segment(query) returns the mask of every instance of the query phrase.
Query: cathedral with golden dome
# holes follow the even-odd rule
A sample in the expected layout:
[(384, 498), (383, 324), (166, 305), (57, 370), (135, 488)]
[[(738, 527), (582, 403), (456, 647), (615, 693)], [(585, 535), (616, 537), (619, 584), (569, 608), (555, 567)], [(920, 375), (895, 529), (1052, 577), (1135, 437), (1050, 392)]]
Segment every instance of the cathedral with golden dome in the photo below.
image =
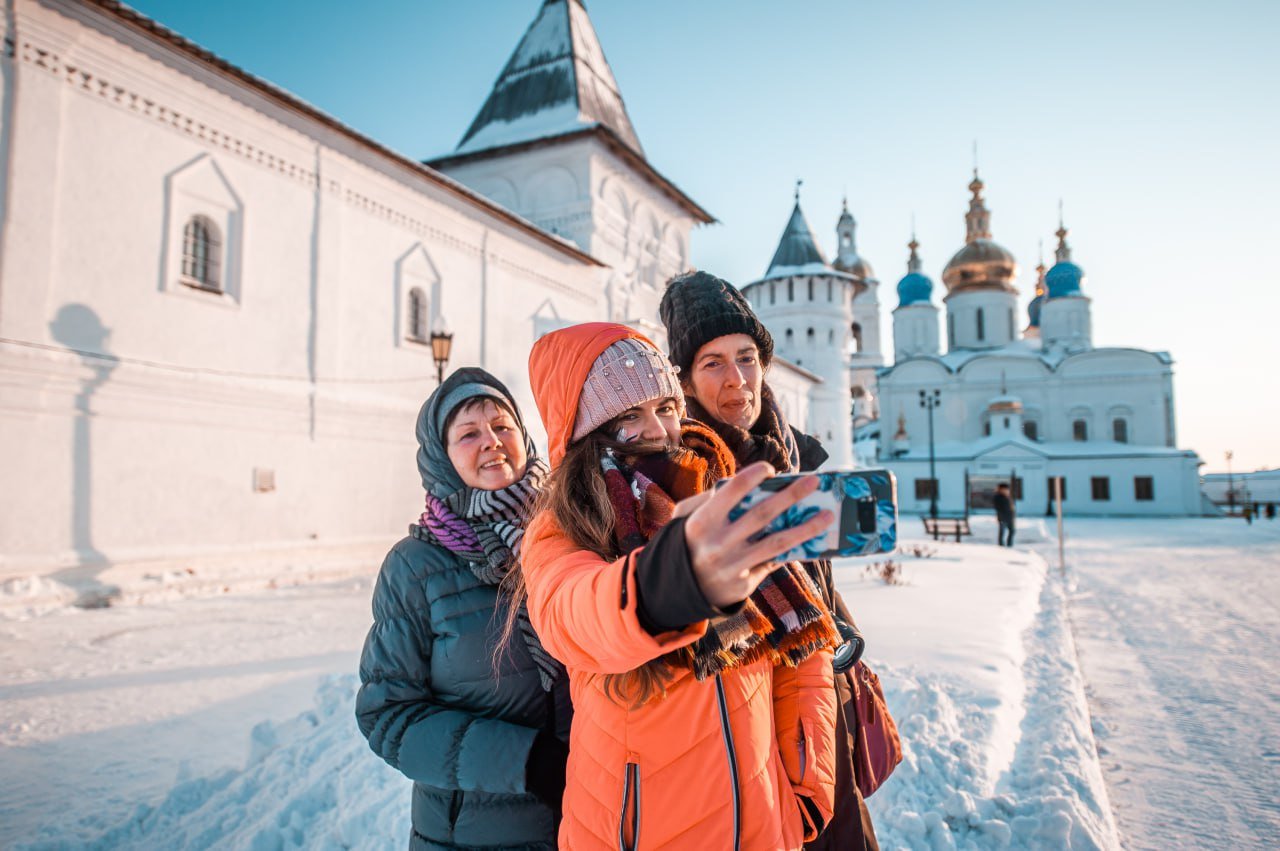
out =
[[(1066, 227), (1060, 220), (1054, 266), (1040, 264), (1024, 327), (1018, 317), (1017, 260), (1011, 251), (994, 240), (984, 184), (975, 168), (965, 226), (965, 242), (943, 267), (941, 308), (913, 235), (905, 274), (897, 284), (898, 305), (892, 311), (894, 363), (877, 370), (878, 420), (854, 429), (859, 463), (888, 466), (898, 475), (900, 507), (906, 512), (959, 515), (987, 505), (997, 483), (1010, 482), (1019, 511), (1038, 515), (1049, 511), (1055, 482), (1062, 483), (1064, 511), (1078, 515), (1186, 515), (1202, 513), (1197, 467), (1202, 463), (1194, 452), (1177, 448), (1173, 392), (1173, 358), (1167, 353), (1120, 346), (1097, 347), (1092, 343), (1091, 298), (1086, 294), (1084, 270), (1073, 261)], [(945, 351), (942, 346), (942, 313), (945, 317)]]

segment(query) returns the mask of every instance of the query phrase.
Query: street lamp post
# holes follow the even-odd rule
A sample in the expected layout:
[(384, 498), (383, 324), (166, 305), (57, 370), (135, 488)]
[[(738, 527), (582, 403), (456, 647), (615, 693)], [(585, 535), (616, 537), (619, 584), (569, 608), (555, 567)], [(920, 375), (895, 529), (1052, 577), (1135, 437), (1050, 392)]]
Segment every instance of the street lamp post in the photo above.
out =
[(938, 483), (935, 465), (935, 451), (933, 417), (933, 411), (940, 405), (940, 389), (934, 389), (931, 393), (922, 389), (919, 393), (920, 405), (927, 410), (928, 418), (930, 489), (930, 517), (936, 521), (937, 517)]
[(1229, 515), (1234, 514), (1235, 495), (1234, 490), (1231, 463), (1233, 456), (1233, 451), (1229, 450), (1225, 452), (1225, 457), (1228, 469), (1228, 487), (1227, 491), (1228, 511)]
[(430, 338), (433, 357), (437, 370), (438, 385), (443, 383), (443, 376), (445, 368), (450, 357), (453, 335), (449, 330), (444, 318), (440, 316), (435, 321)]

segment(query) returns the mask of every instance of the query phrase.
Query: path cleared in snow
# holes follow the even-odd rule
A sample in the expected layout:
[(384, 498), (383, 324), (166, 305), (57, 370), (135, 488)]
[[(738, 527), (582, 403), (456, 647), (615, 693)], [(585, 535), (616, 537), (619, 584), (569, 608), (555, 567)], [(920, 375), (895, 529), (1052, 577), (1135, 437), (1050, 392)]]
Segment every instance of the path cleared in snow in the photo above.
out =
[(1201, 848), (1280, 849), (1280, 521), (1193, 518), (1180, 520), (1079, 520), (1068, 523), (1067, 546), (1072, 615), (1104, 770), (1125, 848), (1137, 849)]

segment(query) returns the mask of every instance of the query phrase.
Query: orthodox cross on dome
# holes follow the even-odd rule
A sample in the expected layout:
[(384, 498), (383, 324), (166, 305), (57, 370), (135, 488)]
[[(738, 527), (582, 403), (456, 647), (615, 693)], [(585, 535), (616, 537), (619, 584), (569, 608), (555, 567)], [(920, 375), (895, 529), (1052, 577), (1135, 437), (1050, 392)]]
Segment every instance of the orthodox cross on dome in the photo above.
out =
[(1066, 239), (1069, 232), (1065, 227), (1063, 220), (1063, 204), (1062, 199), (1059, 199), (1059, 227), (1055, 234), (1058, 238), (1059, 242), (1055, 254), (1057, 262), (1071, 261), (1071, 251)]
[(973, 194), (970, 201), (969, 210), (965, 217), (966, 221), (966, 243), (971, 243), (979, 239), (991, 239), (990, 224), (990, 211), (986, 208), (982, 193), (984, 185), (978, 174), (978, 170), (975, 166), (973, 179), (968, 187)]
[(796, 204), (798, 205), (800, 198), (800, 190), (803, 183), (803, 179), (797, 177), (795, 184), (794, 199)]
[(922, 263), (917, 251), (919, 244), (916, 236), (914, 220), (914, 215), (913, 213), (912, 230), (912, 234), (910, 242), (908, 244), (910, 251), (907, 268), (909, 274), (914, 273), (919, 273), (922, 267)]

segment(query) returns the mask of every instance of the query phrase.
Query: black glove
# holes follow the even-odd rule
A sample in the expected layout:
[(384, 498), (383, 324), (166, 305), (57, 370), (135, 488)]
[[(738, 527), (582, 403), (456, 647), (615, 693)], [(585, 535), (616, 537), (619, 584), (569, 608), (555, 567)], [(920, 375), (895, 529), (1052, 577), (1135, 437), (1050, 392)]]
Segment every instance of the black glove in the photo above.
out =
[(542, 730), (536, 736), (529, 752), (526, 768), (526, 787), (528, 792), (536, 796), (554, 812), (558, 823), (561, 816), (563, 795), (565, 790), (568, 746), (553, 734)]

